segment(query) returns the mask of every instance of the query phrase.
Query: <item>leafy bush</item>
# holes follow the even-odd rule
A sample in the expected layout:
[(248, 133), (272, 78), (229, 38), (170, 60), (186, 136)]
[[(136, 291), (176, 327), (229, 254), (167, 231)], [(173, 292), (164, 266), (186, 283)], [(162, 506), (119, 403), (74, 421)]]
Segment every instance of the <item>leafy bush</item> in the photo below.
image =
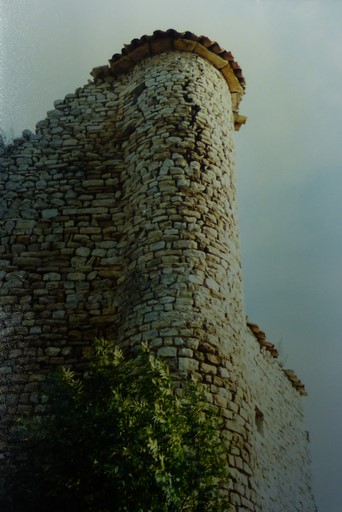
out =
[(87, 377), (80, 381), (71, 370), (63, 369), (53, 375), (48, 384), (47, 394), (49, 398), (45, 414), (40, 418), (25, 424), (19, 435), (21, 450), (27, 455), (12, 477), (7, 502), (1, 509), (18, 512), (41, 511), (142, 512), (219, 511), (225, 509), (220, 487), (227, 483), (226, 451), (219, 433), (221, 422), (218, 412), (208, 403), (203, 390), (197, 383), (187, 383), (176, 393), (167, 366), (144, 346), (134, 358), (125, 358), (121, 350), (111, 342), (100, 340), (96, 343), (95, 354)]

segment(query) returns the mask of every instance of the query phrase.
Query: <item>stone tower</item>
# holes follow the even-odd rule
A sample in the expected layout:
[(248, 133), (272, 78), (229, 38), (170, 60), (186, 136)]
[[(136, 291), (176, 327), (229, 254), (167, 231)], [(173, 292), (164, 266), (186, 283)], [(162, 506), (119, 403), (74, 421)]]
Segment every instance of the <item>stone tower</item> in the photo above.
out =
[(139, 38), (112, 57), (108, 65), (92, 70), (94, 81), (57, 101), (45, 120), (38, 122), (35, 135), (25, 131), (3, 155), (1, 166), (1, 318), (3, 326), (0, 352), (2, 460), (11, 458), (6, 440), (13, 419), (22, 413), (35, 414), (41, 410), (40, 384), (55, 365), (67, 365), (81, 371), (88, 362), (89, 347), (96, 336), (116, 337), (123, 345), (135, 345), (148, 340), (160, 356), (166, 358), (176, 378), (185, 378), (190, 374), (210, 385), (212, 400), (222, 408), (226, 423), (225, 435), (230, 445), (228, 457), (231, 470), (227, 510), (231, 512), (313, 512), (315, 508), (310, 488), (309, 458), (300, 400), (304, 388), (293, 372), (283, 371), (276, 359), (277, 351), (255, 324), (247, 324), (243, 304), (239, 236), (237, 224), (233, 133), (246, 119), (237, 112), (244, 90), (243, 74), (231, 55), (206, 37), (170, 30)]

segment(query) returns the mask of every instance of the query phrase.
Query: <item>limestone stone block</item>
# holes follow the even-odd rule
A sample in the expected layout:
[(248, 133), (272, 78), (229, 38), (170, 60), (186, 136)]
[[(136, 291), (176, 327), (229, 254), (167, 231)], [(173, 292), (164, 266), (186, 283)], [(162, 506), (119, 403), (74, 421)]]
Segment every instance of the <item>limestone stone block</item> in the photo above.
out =
[(41, 214), (43, 219), (50, 219), (55, 217), (58, 216), (59, 212), (58, 209), (54, 208), (49, 208), (51, 209), (46, 209), (42, 210)]
[(207, 363), (202, 362), (200, 367), (201, 371), (205, 374), (209, 374), (216, 375), (217, 371), (217, 369), (215, 366), (207, 364)]
[(49, 347), (45, 349), (45, 354), (50, 357), (54, 357), (58, 355), (61, 351), (62, 350), (58, 347)]
[(166, 346), (158, 349), (157, 354), (158, 356), (163, 357), (176, 357), (177, 355), (177, 348), (175, 347), (170, 346)]
[(191, 358), (179, 357), (178, 362), (178, 367), (181, 372), (190, 372), (197, 371), (199, 368), (199, 362)]

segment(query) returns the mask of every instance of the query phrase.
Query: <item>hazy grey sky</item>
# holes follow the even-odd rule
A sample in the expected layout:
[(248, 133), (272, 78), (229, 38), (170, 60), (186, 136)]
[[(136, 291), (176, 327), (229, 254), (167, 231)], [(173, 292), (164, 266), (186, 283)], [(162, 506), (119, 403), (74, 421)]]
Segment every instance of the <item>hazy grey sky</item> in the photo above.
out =
[(133, 38), (160, 29), (174, 28), (207, 35), (232, 52), (242, 68), (247, 81), (247, 93), (241, 105), (241, 113), (248, 116), (248, 124), (236, 135), (240, 225), (245, 281), (246, 310), (251, 321), (258, 323), (272, 342), (279, 344), (287, 367), (294, 369), (306, 385), (310, 395), (305, 401), (307, 425), (311, 435), (315, 493), (320, 512), (340, 512), (342, 500), (342, 409), (341, 405), (342, 385), (341, 311), (342, 299), (342, 146), (341, 131), (342, 109), (342, 29), (342, 1), (335, 0), (119, 0), (0, 0), (0, 126), (19, 135), (23, 129), (31, 128), (53, 108), (53, 102), (87, 82), (92, 68), (103, 64)]

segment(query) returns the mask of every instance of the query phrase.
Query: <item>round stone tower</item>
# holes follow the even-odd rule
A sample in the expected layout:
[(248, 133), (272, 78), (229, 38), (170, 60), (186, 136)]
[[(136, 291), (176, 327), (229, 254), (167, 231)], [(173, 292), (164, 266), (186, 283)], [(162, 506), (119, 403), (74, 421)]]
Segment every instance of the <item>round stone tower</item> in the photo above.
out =
[(145, 339), (158, 349), (159, 354), (168, 358), (172, 369), (203, 373), (204, 368), (213, 373), (207, 355), (229, 351), (238, 340), (245, 321), (242, 294), (240, 254), (236, 212), (235, 162), (233, 132), (245, 119), (238, 115), (237, 109), (244, 85), (240, 70), (230, 54), (206, 38), (197, 38), (192, 34), (169, 31), (135, 41), (124, 53), (113, 57), (110, 69), (98, 68), (93, 73), (96, 79), (103, 79), (104, 74), (125, 74), (120, 77), (121, 85), (127, 83), (117, 126), (123, 140), (123, 171), (121, 177), (124, 220), (119, 248), (124, 265), (117, 291), (119, 340), (137, 344)]
[(37, 123), (35, 134), (24, 132), (2, 156), (0, 164), (1, 212), (0, 310), (2, 329), (0, 333), (0, 382), (1, 386), (0, 457), (8, 459), (7, 439), (12, 423), (19, 414), (39, 414), (42, 409), (41, 382), (56, 365), (66, 365), (82, 373), (89, 362), (89, 350), (95, 337), (116, 338), (121, 344), (133, 346), (147, 340), (159, 354), (167, 359), (175, 377), (184, 378), (191, 374), (223, 390), (221, 394), (212, 389), (213, 399), (222, 401), (228, 392), (224, 380), (232, 357), (238, 357), (241, 350), (240, 335), (246, 324), (242, 296), (239, 239), (236, 217), (236, 198), (233, 133), (246, 119), (237, 113), (244, 90), (244, 81), (239, 67), (231, 55), (206, 37), (169, 30), (134, 40), (104, 66), (92, 70), (93, 81), (54, 103), (55, 109), (47, 112), (47, 118)]
[(230, 512), (313, 512), (315, 508), (310, 488), (309, 461), (298, 391), (305, 389), (292, 372), (284, 371), (276, 360), (277, 351), (255, 324), (247, 326), (242, 297), (242, 280), (237, 217), (233, 131), (246, 121), (237, 111), (245, 88), (241, 70), (230, 53), (204, 36), (168, 30), (134, 40), (104, 66), (92, 70), (93, 81), (54, 103), (54, 108), (37, 125), (35, 134), (24, 132), (0, 158), (1, 259), (0, 264), (0, 487), (8, 464), (16, 463), (9, 435), (18, 416), (39, 414), (43, 411), (42, 382), (56, 365), (68, 366), (81, 374), (88, 365), (94, 338), (104, 336), (132, 348), (146, 340), (168, 363), (175, 379), (187, 379), (190, 375), (207, 384), (211, 400), (220, 406), (225, 423), (222, 435), (227, 440), (230, 477), (227, 487)]

